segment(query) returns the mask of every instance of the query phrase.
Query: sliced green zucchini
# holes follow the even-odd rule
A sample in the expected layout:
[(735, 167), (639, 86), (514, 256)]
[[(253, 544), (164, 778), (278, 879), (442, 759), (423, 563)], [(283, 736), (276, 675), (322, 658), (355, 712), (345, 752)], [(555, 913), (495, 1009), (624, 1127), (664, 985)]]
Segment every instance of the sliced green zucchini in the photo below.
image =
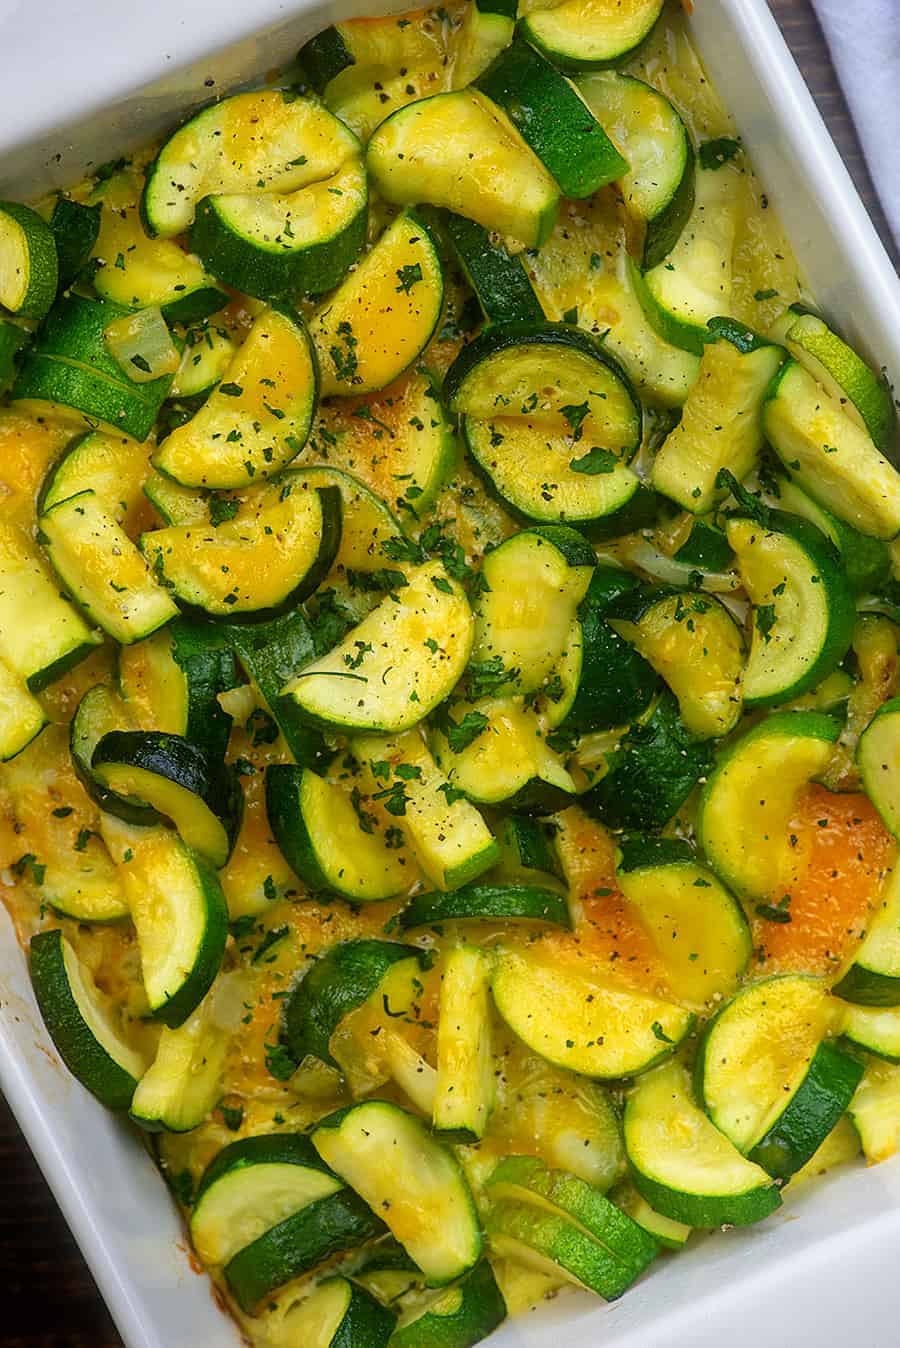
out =
[(779, 892), (790, 876), (792, 856), (788, 827), (799, 792), (827, 766), (840, 731), (839, 720), (817, 712), (783, 712), (767, 717), (729, 746), (721, 756), (702, 793), (697, 816), (697, 838), (711, 866), (728, 886), (741, 897), (763, 899)]
[(893, 1156), (900, 1146), (900, 1069), (892, 1065), (870, 1061), (848, 1111), (861, 1140), (864, 1153), (869, 1164), (874, 1164)]
[(472, 703), (452, 703), (448, 714), (451, 722), (463, 726), (474, 718), (485, 727), (472, 743), (459, 750), (452, 749), (453, 731), (442, 716), (434, 717), (430, 740), (438, 763), (454, 790), (462, 791), (470, 800), (482, 805), (500, 805), (526, 813), (548, 814), (571, 804), (577, 786), (559, 754), (550, 747), (536, 712), (519, 698), (488, 698)]
[(184, 605), (221, 619), (260, 621), (279, 615), (312, 593), (325, 578), (337, 554), (341, 532), (341, 498), (339, 488), (328, 486), (318, 489), (289, 472), (238, 504), (234, 515), (220, 523), (173, 525), (141, 535), (140, 546), (154, 573)]
[(298, 54), (298, 60), (307, 84), (319, 94), (323, 94), (331, 82), (352, 66), (365, 67), (408, 66), (410, 75), (416, 67), (428, 64), (437, 52), (435, 39), (426, 23), (409, 21), (403, 17), (383, 16), (337, 23), (322, 30), (305, 43)]
[(160, 822), (160, 816), (152, 806), (117, 795), (101, 783), (94, 773), (92, 766), (93, 753), (98, 743), (108, 732), (134, 728), (134, 722), (127, 707), (112, 689), (103, 684), (97, 684), (82, 695), (72, 718), (69, 730), (69, 750), (75, 772), (90, 797), (101, 808), (132, 824), (152, 824)]
[(612, 1201), (618, 1206), (651, 1236), (663, 1248), (675, 1250), (682, 1248), (686, 1243), (692, 1231), (691, 1227), (664, 1216), (653, 1209), (640, 1194), (631, 1181), (627, 1180), (613, 1190), (611, 1194)]
[(1, 201), (0, 206), (0, 305), (10, 312), (26, 318), (42, 319), (55, 301), (58, 285), (58, 265), (55, 238), (48, 223), (33, 209), (20, 203)]
[(208, 1165), (198, 1185), (190, 1219), (192, 1245), (205, 1264), (224, 1265), (243, 1247), (310, 1203), (338, 1191), (343, 1184), (325, 1167), (307, 1136), (277, 1133), (243, 1138), (221, 1149)]
[(900, 782), (898, 778), (897, 746), (900, 733), (900, 698), (891, 698), (881, 705), (861, 735), (857, 750), (857, 762), (865, 789), (886, 827), (895, 838), (900, 837)]
[(73, 438), (66, 446), (61, 457), (52, 465), (43, 481), (37, 503), (38, 514), (43, 514), (62, 501), (88, 490), (92, 490), (103, 509), (112, 516), (119, 525), (127, 528), (137, 514), (143, 499), (142, 487), (149, 471), (146, 449), (129, 438), (88, 431)]
[(695, 197), (693, 209), (676, 242), (666, 257), (640, 276), (635, 273), (638, 295), (650, 323), (664, 340), (701, 356), (709, 336), (708, 321), (714, 317), (729, 313), (731, 308), (733, 251), (740, 211), (737, 174), (730, 165), (714, 169), (699, 169), (695, 176)]
[(851, 1003), (876, 1007), (900, 1007), (900, 867), (895, 867), (888, 875), (877, 898), (874, 912), (869, 919), (865, 937), (842, 969), (833, 989), (836, 995)]
[(529, 529), (511, 537), (486, 555), (481, 572), (486, 583), (475, 608), (475, 634), (471, 657), (475, 676), (484, 667), (496, 668), (497, 677), (492, 680), (494, 688), (519, 693), (533, 692), (543, 684), (562, 655), (572, 621), (588, 587), (595, 562), (594, 551), (578, 531), (559, 524)]
[(0, 320), (0, 395), (5, 395), (14, 381), (21, 354), (29, 341), (29, 331), (15, 323)]
[(372, 790), (388, 803), (389, 810), (403, 810), (396, 817), (426, 876), (442, 890), (454, 890), (479, 876), (497, 861), (499, 848), (481, 814), (452, 788), (418, 732), (414, 731), (397, 738), (366, 737), (354, 740), (354, 753), (366, 763), (373, 780)]
[(30, 970), (36, 998), (46, 1026), (61, 1057), (72, 1074), (104, 1105), (115, 1110), (126, 1110), (146, 1067), (144, 1057), (128, 1043), (116, 1021), (116, 1007), (95, 984), (87, 966), (82, 963), (61, 930), (39, 932), (32, 937), (29, 948)]
[(375, 188), (386, 200), (403, 206), (425, 202), (447, 208), (501, 234), (510, 235), (528, 247), (538, 247), (549, 237), (555, 222), (560, 196), (557, 184), (505, 115), (476, 90), (465, 89), (420, 100), (394, 112), (376, 129), (367, 149), (367, 167)]
[(679, 719), (676, 698), (666, 692), (658, 701), (649, 716), (632, 725), (617, 747), (607, 754), (605, 774), (582, 799), (583, 807), (610, 827), (647, 830), (661, 827), (674, 816), (713, 764), (712, 753), (707, 743), (694, 741)]
[(782, 348), (758, 341), (745, 329), (746, 341), (741, 341), (741, 327), (730, 322), (727, 328), (724, 324), (703, 350), (699, 374), (687, 397), (681, 420), (666, 438), (654, 461), (651, 478), (655, 489), (689, 511), (700, 516), (709, 512), (725, 494), (716, 479), (723, 468), (731, 471), (741, 481), (754, 469), (764, 440), (761, 418), (764, 394), (784, 357)]
[(50, 560), (60, 579), (90, 619), (121, 644), (126, 645), (145, 638), (176, 616), (177, 610), (166, 590), (155, 580), (140, 552), (93, 491), (86, 490), (53, 506), (39, 517), (40, 534)]
[(786, 975), (760, 980), (743, 989), (719, 1011), (706, 1028), (696, 1062), (697, 1093), (713, 1123), (736, 1148), (774, 1176), (784, 1181), (806, 1164), (843, 1115), (862, 1076), (863, 1064), (826, 1038), (833, 1017), (823, 984), (804, 975)]
[[(170, 830), (160, 827), (134, 827), (106, 814), (101, 818), (102, 835), (117, 865), (138, 939), (144, 988), (153, 1018), (174, 1030), (185, 1024), (200, 1004), (220, 970), (228, 934), (228, 909), (218, 879), (205, 861)], [(198, 1024), (185, 1039), (188, 1044), (205, 1035)], [(173, 1061), (179, 1057), (179, 1044), (172, 1045)], [(166, 1075), (161, 1067), (156, 1079), (162, 1081)]]
[(151, 470), (144, 484), (144, 494), (162, 518), (165, 524), (205, 523), (209, 516), (208, 500), (202, 491), (184, 487), (156, 472)]
[(100, 205), (87, 205), (60, 195), (55, 202), (48, 222), (55, 241), (58, 265), (58, 290), (65, 290), (76, 280), (87, 265), (100, 228)]
[(301, 1276), (338, 1253), (355, 1249), (384, 1231), (384, 1224), (358, 1196), (345, 1187), (336, 1192), (311, 1202), (255, 1239), (232, 1257), (224, 1269), (226, 1283), (241, 1309), (248, 1314), (252, 1313), (264, 1297), (269, 1297), (277, 1288)]
[(24, 680), (4, 660), (0, 659), (0, 762), (8, 761), (22, 751), (37, 736), (47, 723), (48, 718), (37, 699), (30, 693)]
[(412, 982), (420, 971), (421, 952), (413, 947), (392, 942), (359, 938), (332, 946), (312, 967), (303, 979), (295, 985), (285, 1002), (283, 1012), (283, 1038), (298, 1064), (309, 1054), (332, 1066), (337, 1066), (329, 1046), (332, 1035), (342, 1019), (376, 994), (389, 971), (399, 964), (401, 978)]
[(879, 375), (817, 315), (791, 306), (774, 325), (771, 331), (772, 338), (786, 346), (790, 353), (846, 412), (850, 417), (867, 430), (877, 448), (884, 452), (889, 446), (896, 423), (896, 413), (890, 389), (885, 378)]
[(483, 1243), (477, 1211), (469, 1186), (454, 1154), (432, 1137), (421, 1120), (389, 1101), (373, 1100), (356, 1104), (320, 1120), (312, 1134), (312, 1142), (325, 1162), (367, 1201), (373, 1210), (384, 1214), (385, 1223), (425, 1275), (428, 1285), (441, 1287), (466, 1273), (481, 1258)]
[(448, 1141), (473, 1142), (483, 1137), (495, 1099), (495, 1065), (493, 1056), (490, 996), (491, 960), (489, 954), (474, 947), (463, 945), (447, 951), (442, 964), (440, 1006), (437, 1033), (437, 1072), (432, 1113), (434, 1132)]
[(346, 68), (330, 83), (325, 98), (326, 105), (344, 124), (350, 128), (363, 144), (367, 143), (378, 126), (397, 109), (447, 87), (447, 72), (442, 63), (447, 58), (444, 53), (437, 64), (418, 66), (413, 71), (404, 63), (398, 67), (378, 66), (355, 66)]
[(818, 504), (792, 480), (782, 479), (778, 483), (777, 497), (780, 507), (788, 513), (798, 515), (814, 524), (834, 545), (840, 554), (844, 570), (851, 589), (858, 595), (880, 590), (887, 581), (890, 573), (890, 549), (884, 541), (863, 534)]
[(187, 329), (181, 363), (171, 386), (170, 395), (173, 400), (205, 399), (225, 376), (229, 366), (236, 355), (238, 348), (231, 334), (227, 329), (206, 323)]
[(599, 1079), (616, 1079), (640, 1073), (668, 1054), (690, 1033), (694, 1018), (689, 1011), (657, 997), (640, 995), (612, 982), (604, 982), (573, 967), (558, 964), (542, 954), (537, 944), (522, 949), (502, 948), (498, 951), (491, 987), (499, 1014), (526, 1045), (558, 1066)]
[(517, 0), (473, 0), (472, 4), (466, 6), (461, 23), (454, 36), (452, 53), (453, 61), (453, 88), (461, 89), (473, 84), (512, 40), (515, 29)]
[(571, 921), (565, 896), (559, 892), (534, 885), (481, 883), (464, 886), (449, 893), (417, 893), (399, 916), (399, 926), (403, 929), (427, 926), (435, 926), (454, 921), (517, 921), (547, 923), (568, 927)]
[(900, 531), (900, 475), (876, 447), (870, 436), (847, 412), (845, 405), (831, 397), (797, 361), (789, 361), (770, 387), (763, 411), (763, 427), (766, 436), (787, 471), (814, 500), (860, 532), (876, 538), (891, 539)]
[[(436, 211), (432, 213), (440, 237), (448, 243), (467, 281), (476, 297), (487, 322), (494, 323), (515, 320), (536, 323), (544, 322), (544, 312), (529, 279), (523, 254), (510, 254), (500, 240), (474, 221), (450, 211)], [(479, 12), (475, 2), (466, 11), (467, 16)]]
[(617, 885), (637, 912), (659, 953), (672, 991), (677, 998), (692, 1005), (702, 1005), (731, 994), (746, 969), (753, 951), (749, 926), (741, 906), (710, 871), (699, 863), (691, 846), (679, 840), (632, 836), (622, 840), (617, 866)]
[(840, 665), (849, 649), (856, 618), (853, 595), (835, 547), (809, 522), (778, 511), (767, 512), (756, 519), (735, 515), (727, 521), (726, 536), (735, 553), (742, 582), (753, 606), (754, 620), (749, 656), (744, 674), (743, 694), (747, 706), (766, 708), (797, 697), (817, 686)]
[(413, 211), (405, 211), (392, 223), (343, 284), (317, 311), (311, 320), (311, 331), (322, 369), (322, 396), (359, 394), (383, 389), (413, 364), (431, 340), (442, 311), (444, 291), (442, 269), (436, 243), (423, 219)]
[(900, 1012), (894, 1007), (887, 1008), (847, 1005), (840, 1019), (840, 1033), (853, 1045), (892, 1063), (900, 1063)]
[(130, 316), (131, 311), (108, 301), (97, 301), (70, 294), (57, 301), (44, 323), (38, 338), (26, 354), (10, 395), (27, 412), (40, 416), (47, 414), (47, 405), (66, 412), (95, 430), (98, 424), (111, 430), (113, 434), (127, 434), (142, 442), (147, 439), (171, 387), (172, 375), (166, 374), (148, 382), (136, 383), (126, 375), (106, 347), (105, 332), (110, 323)]
[(557, 6), (544, 0), (528, 0), (523, 7), (522, 31), (524, 36), (561, 68), (575, 70), (600, 68), (625, 61), (647, 37), (658, 19), (663, 7), (663, 0), (605, 0), (588, 8), (579, 0), (565, 0)]
[(408, 572), (408, 584), (394, 597), (389, 596), (326, 655), (305, 668), (282, 689), (293, 698), (305, 719), (312, 724), (345, 732), (362, 731), (399, 732), (416, 724), (450, 693), (466, 667), (473, 639), (474, 621), (462, 587), (448, 575), (441, 563), (433, 561)]
[(188, 1132), (200, 1126), (210, 1115), (222, 1096), (223, 1069), (229, 1046), (228, 1031), (216, 1022), (210, 1002), (204, 1001), (186, 1020), (175, 1028), (163, 1027), (154, 1060), (138, 1084), (130, 1106), (130, 1117), (146, 1132)]
[(352, 581), (357, 574), (381, 570), (385, 564), (385, 544), (402, 537), (402, 528), (399, 521), (384, 501), (361, 481), (340, 469), (321, 465), (292, 470), (291, 480), (306, 489), (337, 488), (341, 498), (341, 530), (340, 543), (333, 566)]
[(402, 1309), (397, 1326), (390, 1341), (392, 1348), (472, 1348), (488, 1337), (507, 1316), (507, 1306), (489, 1261), (484, 1258), (456, 1284), (429, 1296), (423, 1305), (417, 1297), (407, 1309)]
[(575, 85), (630, 167), (618, 182), (627, 210), (645, 226), (641, 265), (648, 270), (664, 260), (676, 243), (692, 211), (694, 200), (694, 153), (686, 127), (675, 107), (665, 96), (645, 82), (610, 70), (584, 76)]
[(358, 1344), (365, 1344), (366, 1348), (387, 1348), (396, 1324), (396, 1316), (393, 1310), (383, 1305), (365, 1289), (343, 1277), (333, 1276), (316, 1283), (304, 1295), (286, 1294), (283, 1306), (276, 1301), (264, 1320), (266, 1341), (272, 1348), (288, 1348), (297, 1344), (307, 1344), (314, 1348), (354, 1348)]
[(510, 814), (501, 821), (498, 831), (498, 840), (501, 850), (501, 855), (492, 877), (495, 887), (531, 889), (538, 888), (550, 893), (565, 893), (559, 860), (552, 842), (554, 825), (548, 826), (530, 816)]
[(151, 806), (161, 816), (171, 819), (185, 844), (217, 867), (225, 865), (239, 827), (242, 807), (241, 787), (229, 768), (180, 736), (149, 731), (113, 730), (103, 735), (93, 751), (92, 768), (96, 780), (116, 794), (106, 805), (115, 813), (115, 799), (120, 796)]
[(187, 253), (174, 240), (149, 238), (141, 223), (139, 208), (142, 186), (142, 178), (129, 168), (104, 182), (92, 198), (100, 210), (99, 234), (90, 253), (97, 266), (92, 279), (98, 294), (103, 298), (134, 310), (157, 305), (169, 321), (194, 322), (220, 310), (229, 302), (229, 295), (219, 287), (197, 258)]
[(300, 315), (268, 308), (258, 316), (217, 387), (191, 419), (168, 435), (156, 451), (153, 466), (182, 485), (220, 489), (240, 488), (277, 473), (301, 451), (310, 432), (318, 393), (317, 365), (309, 334)]
[(694, 1102), (686, 1070), (675, 1060), (640, 1079), (627, 1098), (624, 1120), (625, 1144), (635, 1186), (647, 1202), (662, 1215), (692, 1227), (708, 1228), (725, 1224), (743, 1226), (763, 1219), (781, 1205), (779, 1189), (765, 1170), (743, 1157)]
[(650, 589), (628, 591), (613, 603), (608, 615), (608, 624), (649, 662), (677, 697), (680, 717), (688, 732), (700, 739), (724, 736), (736, 725), (741, 713), (745, 654), (742, 633), (730, 611), (712, 595)]
[(563, 196), (576, 199), (588, 197), (603, 186), (621, 177), (628, 169), (628, 163), (620, 154), (579, 93), (537, 49), (519, 38), (503, 51), (476, 82), (476, 88), (504, 112), (556, 182)]
[(387, 843), (383, 833), (373, 831), (371, 822), (364, 829), (348, 791), (305, 768), (284, 764), (272, 764), (266, 771), (266, 803), (268, 819), (278, 845), (294, 871), (313, 892), (334, 892), (354, 902), (389, 899), (406, 890), (413, 879), (405, 856)]

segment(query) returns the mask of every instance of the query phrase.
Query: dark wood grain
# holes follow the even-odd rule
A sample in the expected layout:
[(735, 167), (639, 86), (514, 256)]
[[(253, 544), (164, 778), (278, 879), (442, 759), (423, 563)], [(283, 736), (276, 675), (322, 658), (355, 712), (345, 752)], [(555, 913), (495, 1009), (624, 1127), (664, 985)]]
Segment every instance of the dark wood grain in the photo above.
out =
[[(121, 1341), (98, 1294), (92, 1278), (7, 1107), (0, 1096), (0, 1286), (4, 1291), (3, 1325), (0, 1336), (4, 1348), (121, 1348)], [(807, 0), (768, 0), (797, 59), (883, 240), (890, 246), (888, 232), (816, 18)]]

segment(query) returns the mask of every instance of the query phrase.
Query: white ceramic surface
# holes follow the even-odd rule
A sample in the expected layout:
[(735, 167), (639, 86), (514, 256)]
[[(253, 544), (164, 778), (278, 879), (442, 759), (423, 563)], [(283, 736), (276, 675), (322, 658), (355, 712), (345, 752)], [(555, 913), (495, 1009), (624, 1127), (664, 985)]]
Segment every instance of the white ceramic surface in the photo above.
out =
[[(71, 181), (86, 167), (128, 150), (168, 124), (186, 107), (258, 77), (291, 57), (300, 43), (326, 23), (351, 14), (409, 7), (401, 0), (388, 4), (354, 0), (305, 4), (300, 0), (156, 0), (150, 5), (123, 5), (121, 0), (0, 0), (0, 194), (23, 196)], [(501, 1329), (490, 1342), (498, 1348), (550, 1348), (564, 1335), (568, 1348), (783, 1348), (895, 1348), (900, 1342), (900, 1163), (900, 1158), (876, 1168), (852, 1167), (812, 1187), (761, 1226), (701, 1240), (676, 1257), (662, 1259), (639, 1286), (614, 1306), (568, 1294)], [(214, 1303), (208, 1281), (191, 1270), (184, 1236), (162, 1181), (134, 1136), (94, 1102), (60, 1066), (42, 1026), (10, 921), (0, 914), (0, 1083), (100, 1285), (128, 1348), (236, 1348), (240, 1335)], [(782, 216), (812, 292), (850, 338), (883, 363), (900, 387), (900, 285), (763, 0), (694, 0), (693, 27), (710, 72), (728, 100), (769, 197)]]

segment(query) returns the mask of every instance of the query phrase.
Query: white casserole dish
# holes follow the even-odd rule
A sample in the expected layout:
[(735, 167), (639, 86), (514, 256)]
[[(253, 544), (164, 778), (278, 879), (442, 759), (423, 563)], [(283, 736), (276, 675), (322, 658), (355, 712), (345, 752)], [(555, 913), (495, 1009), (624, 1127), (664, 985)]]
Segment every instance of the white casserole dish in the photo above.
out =
[[(87, 166), (132, 148), (174, 121), (187, 107), (259, 76), (291, 58), (300, 44), (326, 23), (378, 8), (401, 10), (409, 3), (344, 0), (328, 5), (300, 0), (156, 0), (149, 6), (123, 7), (120, 0), (43, 0), (38, 14), (22, 0), (0, 0), (0, 42), (4, 73), (0, 104), (0, 196), (24, 197), (73, 181)], [(569, 1294), (502, 1328), (491, 1341), (498, 1348), (548, 1348), (564, 1332), (569, 1348), (760, 1348), (761, 1344), (824, 1348), (850, 1341), (857, 1348), (893, 1348), (900, 1340), (900, 1282), (895, 1271), (900, 1239), (900, 1157), (875, 1169), (846, 1168), (797, 1198), (761, 1226), (700, 1241), (677, 1257), (661, 1260), (642, 1284), (613, 1306)], [(0, 915), (0, 1088), (7, 1097), (96, 1278), (128, 1348), (228, 1348), (241, 1342), (236, 1327), (215, 1305), (209, 1281), (192, 1270), (186, 1238), (162, 1180), (134, 1136), (94, 1101), (62, 1067), (43, 1029), (11, 923)], [(763, 0), (694, 0), (693, 29), (710, 73), (727, 99), (773, 206), (779, 211), (813, 294), (852, 341), (884, 365), (900, 386), (900, 284)]]

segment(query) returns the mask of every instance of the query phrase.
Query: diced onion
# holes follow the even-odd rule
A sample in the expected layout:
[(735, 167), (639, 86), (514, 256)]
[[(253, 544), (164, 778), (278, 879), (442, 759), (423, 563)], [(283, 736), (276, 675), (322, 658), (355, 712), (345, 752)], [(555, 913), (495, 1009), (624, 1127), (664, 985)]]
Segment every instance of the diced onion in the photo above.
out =
[(660, 551), (644, 538), (636, 537), (633, 541), (629, 540), (621, 553), (630, 564), (637, 567), (653, 578), (663, 583), (692, 588), (697, 588), (693, 583), (698, 576), (702, 578), (698, 583), (701, 590), (714, 593), (728, 593), (741, 589), (740, 577), (734, 572), (705, 572), (695, 565), (677, 561)]
[(178, 371), (181, 357), (159, 307), (149, 307), (115, 320), (104, 329), (104, 340), (111, 355), (130, 381), (140, 384), (149, 382)]

